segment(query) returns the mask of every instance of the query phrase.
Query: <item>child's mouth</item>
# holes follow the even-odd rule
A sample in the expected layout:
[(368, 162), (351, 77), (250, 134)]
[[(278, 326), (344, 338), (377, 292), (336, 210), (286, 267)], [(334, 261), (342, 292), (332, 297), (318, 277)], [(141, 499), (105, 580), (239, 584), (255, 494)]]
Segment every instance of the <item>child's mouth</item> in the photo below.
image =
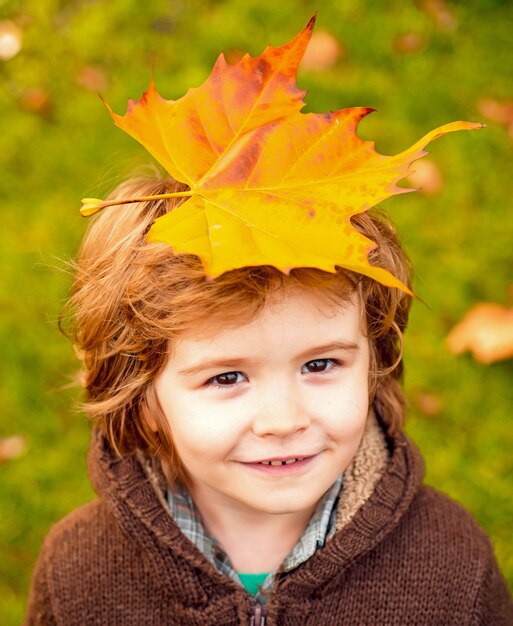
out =
[(309, 456), (303, 456), (284, 459), (278, 459), (274, 460), (245, 463), (243, 465), (260, 471), (267, 474), (277, 474), (281, 475), (298, 472), (307, 466), (317, 455), (313, 455)]
[(257, 463), (262, 464), (276, 466), (285, 465), (289, 465), (293, 463), (295, 463), (304, 459), (308, 457), (299, 457), (297, 458), (293, 458), (286, 460), (261, 461)]

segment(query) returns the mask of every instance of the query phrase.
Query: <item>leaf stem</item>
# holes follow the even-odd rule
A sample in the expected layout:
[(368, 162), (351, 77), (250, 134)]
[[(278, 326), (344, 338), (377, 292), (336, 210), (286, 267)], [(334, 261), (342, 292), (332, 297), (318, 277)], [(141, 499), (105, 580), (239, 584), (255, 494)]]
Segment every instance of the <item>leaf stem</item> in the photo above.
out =
[(143, 196), (132, 198), (118, 199), (107, 201), (95, 198), (83, 198), (80, 212), (82, 216), (86, 217), (90, 216), (103, 209), (111, 206), (139, 202), (145, 202), (163, 199), (183, 197), (189, 197), (193, 195), (193, 190), (177, 192)]

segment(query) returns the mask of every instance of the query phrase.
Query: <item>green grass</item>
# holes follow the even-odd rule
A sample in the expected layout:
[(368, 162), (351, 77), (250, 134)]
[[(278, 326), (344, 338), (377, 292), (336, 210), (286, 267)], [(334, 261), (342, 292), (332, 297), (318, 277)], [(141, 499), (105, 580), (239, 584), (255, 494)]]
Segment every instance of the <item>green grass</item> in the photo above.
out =
[[(75, 407), (80, 394), (66, 387), (77, 368), (71, 347), (58, 333), (55, 322), (71, 281), (60, 261), (75, 254), (84, 225), (77, 212), (80, 197), (103, 195), (136, 166), (151, 161), (142, 148), (114, 127), (93, 90), (82, 87), (78, 78), (87, 66), (101, 70), (107, 79), (101, 93), (118, 113), (124, 111), (128, 96), (137, 98), (147, 86), (153, 64), (159, 90), (167, 97), (177, 97), (206, 78), (219, 50), (247, 50), (256, 55), (270, 42), (277, 46), (290, 40), (318, 10), (318, 29), (329, 29), (344, 45), (346, 54), (333, 69), (323, 73), (301, 72), (298, 83), (309, 90), (307, 110), (320, 112), (355, 105), (371, 106), (379, 110), (362, 123), (361, 136), (376, 139), (378, 151), (389, 153), (403, 149), (435, 126), (458, 119), (482, 120), (476, 104), (480, 98), (506, 99), (511, 94), (513, 5), (503, 0), (457, 2), (450, 7), (458, 26), (444, 31), (418, 4), (399, 1), (346, 0), (342, 2), (286, 0), (276, 3), (222, 1), (42, 0), (6, 2), (1, 7), (3, 18), (15, 19), (24, 33), (23, 50), (12, 60), (0, 62), (1, 144), (0, 290), (2, 358), (0, 364), (0, 437), (21, 433), (29, 443), (26, 455), (0, 466), (0, 617), (6, 626), (20, 623), (32, 568), (42, 539), (53, 522), (93, 495), (84, 472), (89, 427)], [(432, 157), (443, 172), (444, 186), (438, 195), (411, 194), (388, 201), (383, 206), (395, 220), (416, 267), (416, 292), (426, 302), (416, 301), (406, 342), (407, 391), (413, 405), (408, 429), (426, 456), (428, 482), (447, 492), (468, 507), (493, 539), (500, 565), (513, 588), (513, 501), (511, 492), (513, 432), (509, 419), (513, 404), (512, 361), (483, 367), (466, 357), (453, 357), (443, 343), (448, 331), (474, 302), (484, 300), (506, 303), (511, 280), (513, 226), (511, 201), (512, 141), (506, 129), (490, 121), (486, 131), (455, 134), (432, 144)], [(418, 51), (403, 56), (394, 52), (394, 38), (405, 31), (419, 32), (427, 44)], [(40, 111), (26, 109), (27, 91), (42, 89), (50, 103)], [(440, 408), (434, 417), (422, 412), (419, 397), (435, 395)]]

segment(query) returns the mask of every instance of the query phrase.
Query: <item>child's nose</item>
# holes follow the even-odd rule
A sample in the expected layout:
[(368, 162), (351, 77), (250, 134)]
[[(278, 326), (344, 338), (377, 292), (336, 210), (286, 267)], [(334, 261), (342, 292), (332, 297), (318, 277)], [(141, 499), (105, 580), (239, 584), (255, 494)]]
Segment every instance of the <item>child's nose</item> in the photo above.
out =
[(259, 436), (273, 435), (280, 437), (284, 437), (298, 431), (306, 429), (310, 425), (311, 420), (298, 391), (293, 385), (276, 384), (259, 394), (252, 427), (254, 433)]

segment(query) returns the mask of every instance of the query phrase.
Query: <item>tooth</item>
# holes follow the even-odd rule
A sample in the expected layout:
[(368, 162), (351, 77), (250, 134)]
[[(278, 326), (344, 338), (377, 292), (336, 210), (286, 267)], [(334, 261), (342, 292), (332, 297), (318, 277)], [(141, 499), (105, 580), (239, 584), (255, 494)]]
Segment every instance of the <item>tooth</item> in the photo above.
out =
[(294, 463), (302, 460), (307, 457), (299, 457), (291, 459), (282, 461), (277, 460), (273, 461), (268, 461), (258, 462), (261, 464), (276, 466), (281, 466)]

